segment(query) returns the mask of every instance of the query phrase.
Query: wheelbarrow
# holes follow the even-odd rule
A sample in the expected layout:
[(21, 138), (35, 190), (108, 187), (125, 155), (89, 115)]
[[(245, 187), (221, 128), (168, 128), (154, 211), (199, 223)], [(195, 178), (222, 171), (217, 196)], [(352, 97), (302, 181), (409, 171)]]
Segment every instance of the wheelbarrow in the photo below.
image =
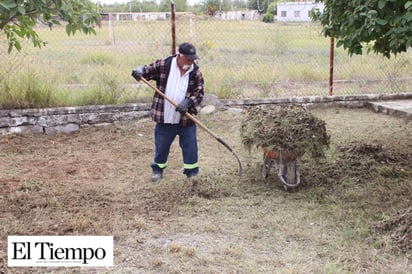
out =
[(300, 184), (300, 180), (299, 165), (300, 159), (303, 155), (303, 153), (299, 154), (293, 153), (287, 151), (281, 150), (275, 151), (271, 151), (264, 147), (262, 147), (263, 153), (263, 163), (261, 167), (262, 176), (266, 179), (268, 176), (271, 168), (274, 165), (278, 176), (282, 183), (284, 188), (286, 191), (292, 188), (296, 188)]

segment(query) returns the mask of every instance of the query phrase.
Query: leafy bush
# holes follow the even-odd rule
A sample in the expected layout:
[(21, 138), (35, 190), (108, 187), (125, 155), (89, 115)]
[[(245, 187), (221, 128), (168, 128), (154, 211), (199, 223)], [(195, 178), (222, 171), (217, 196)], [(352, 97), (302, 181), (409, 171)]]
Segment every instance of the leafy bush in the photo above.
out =
[(262, 21), (266, 23), (273, 23), (274, 21), (274, 15), (270, 13), (266, 13), (262, 18)]
[(270, 151), (286, 151), (294, 154), (301, 155), (308, 151), (313, 158), (325, 157), (325, 149), (329, 148), (330, 137), (326, 131), (326, 125), (324, 121), (319, 119), (312, 115), (308, 109), (301, 105), (291, 105), (289, 106), (260, 106), (250, 109), (248, 113), (241, 122), (240, 133), (242, 142), (245, 147), (250, 150), (252, 146), (267, 148)]

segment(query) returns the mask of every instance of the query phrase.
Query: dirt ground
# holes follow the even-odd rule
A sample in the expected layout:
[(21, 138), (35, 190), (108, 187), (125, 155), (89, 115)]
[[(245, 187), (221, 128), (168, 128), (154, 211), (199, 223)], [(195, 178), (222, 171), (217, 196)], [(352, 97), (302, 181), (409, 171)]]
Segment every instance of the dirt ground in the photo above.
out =
[[(313, 113), (326, 121), (331, 138), (331, 146), (325, 159), (316, 161), (304, 156), (301, 162), (301, 187), (286, 193), (273, 170), (266, 180), (261, 175), (262, 152), (258, 149), (247, 152), (240, 143), (239, 126), (243, 115), (235, 112), (223, 111), (199, 118), (205, 125), (229, 144), (241, 159), (244, 171), (242, 181), (238, 180), (238, 165), (235, 159), (226, 149), (207, 134), (199, 129), (199, 152), (201, 172), (194, 184), (182, 175), (182, 160), (177, 140), (173, 145), (164, 179), (157, 186), (149, 182), (151, 172), (149, 165), (153, 155), (153, 122), (147, 119), (82, 130), (71, 134), (0, 136), (0, 149), (0, 273), (278, 273), (412, 273), (412, 267), (412, 144), (412, 124), (402, 119), (372, 112), (365, 109), (333, 108), (315, 108)], [(7, 268), (7, 235), (114, 235), (115, 260), (112, 268)]]

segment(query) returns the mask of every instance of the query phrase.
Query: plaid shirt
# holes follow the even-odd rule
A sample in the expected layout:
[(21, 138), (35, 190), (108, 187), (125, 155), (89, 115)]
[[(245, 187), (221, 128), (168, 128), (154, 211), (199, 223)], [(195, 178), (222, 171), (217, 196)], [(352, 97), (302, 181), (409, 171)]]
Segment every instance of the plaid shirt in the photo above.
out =
[[(149, 80), (155, 80), (158, 89), (164, 93), (165, 91), (172, 61), (176, 56), (175, 54), (164, 59), (160, 59), (148, 65), (144, 66), (144, 70), (143, 77)], [(199, 107), (204, 95), (204, 80), (197, 64), (193, 63), (194, 69), (189, 75), (189, 81), (186, 96), (191, 98), (195, 104), (188, 111), (191, 115), (196, 115), (197, 111), (196, 107)], [(153, 121), (160, 123), (164, 123), (164, 99), (158, 93), (154, 93), (151, 109), (151, 114)], [(195, 123), (184, 115), (182, 115), (179, 125), (186, 126), (192, 125)]]

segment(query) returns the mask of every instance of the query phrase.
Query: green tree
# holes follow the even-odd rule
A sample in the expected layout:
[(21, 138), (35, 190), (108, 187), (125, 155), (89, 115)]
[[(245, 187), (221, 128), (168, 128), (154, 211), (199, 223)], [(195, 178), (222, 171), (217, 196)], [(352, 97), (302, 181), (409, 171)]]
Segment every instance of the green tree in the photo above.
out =
[(377, 54), (381, 54), (389, 58), (391, 55), (407, 51), (412, 45), (412, 1), (408, 0), (351, 0), (347, 1), (325, 0), (318, 0), (315, 2), (324, 2), (326, 6), (322, 14), (319, 10), (314, 10), (312, 14), (312, 19), (321, 23), (322, 27), (322, 31), (325, 36), (336, 38), (337, 46), (341, 46), (348, 51), (349, 55), (356, 54), (362, 54), (365, 48), (367, 53), (372, 51)]
[(267, 10), (267, 13), (272, 14), (274, 16), (276, 16), (277, 12), (277, 2), (273, 2), (272, 4), (271, 2)]
[(207, 14), (211, 16), (215, 16), (221, 6), (221, 4), (220, 0), (207, 0), (205, 1), (206, 5), (205, 5), (207, 8)]
[(220, 10), (223, 11), (230, 11), (232, 7), (232, 4), (230, 0), (221, 0), (220, 5)]
[(30, 39), (35, 47), (42, 47), (47, 43), (41, 39), (34, 29), (37, 24), (44, 24), (52, 28), (53, 25), (60, 25), (62, 21), (67, 22), (66, 31), (67, 35), (73, 35), (78, 31), (88, 34), (95, 34), (94, 28), (99, 24), (99, 7), (95, 4), (88, 0), (2, 0), (0, 3), (0, 36), (5, 35), (9, 46), (8, 49), (9, 54), (14, 48), (20, 51), (22, 47), (19, 38), (25, 38)]
[[(175, 11), (178, 12), (183, 12), (187, 10), (187, 1), (185, 0), (175, 0)], [(169, 13), (171, 10), (171, 1), (169, 0), (161, 0), (160, 3), (160, 7), (159, 11), (164, 11), (164, 12), (168, 11)]]
[(231, 1), (232, 9), (233, 10), (243, 10), (248, 9), (248, 2), (243, 0), (233, 0)]
[(266, 13), (263, 15), (262, 20), (262, 21), (266, 23), (270, 23), (274, 22), (274, 18), (276, 14), (277, 10), (277, 6), (275, 2), (274, 2), (269, 5), (269, 6)]
[(267, 12), (268, 6), (270, 3), (270, 1), (266, 0), (249, 0), (248, 3), (248, 8), (254, 10), (258, 10), (259, 13), (262, 14)]
[[(136, 6), (139, 6), (139, 9), (136, 9), (135, 12), (157, 12), (159, 11), (159, 7), (156, 1), (154, 0), (148, 0), (146, 1), (134, 1), (136, 2)], [(170, 0), (169, 3), (170, 5)]]

